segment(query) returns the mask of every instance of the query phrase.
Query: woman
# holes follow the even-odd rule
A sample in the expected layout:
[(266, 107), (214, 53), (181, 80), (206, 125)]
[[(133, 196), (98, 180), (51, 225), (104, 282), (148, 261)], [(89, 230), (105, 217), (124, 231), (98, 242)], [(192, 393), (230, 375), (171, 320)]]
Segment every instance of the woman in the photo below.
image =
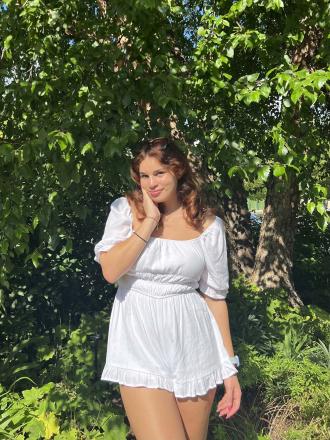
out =
[(217, 384), (224, 383), (225, 393), (217, 407), (220, 416), (231, 417), (240, 407), (241, 391), (237, 376), (238, 357), (234, 355), (229, 327), (227, 306), (225, 300), (228, 290), (228, 269), (224, 222), (205, 207), (197, 182), (186, 156), (170, 138), (157, 138), (142, 145), (131, 161), (131, 175), (138, 188), (127, 195), (113, 200), (102, 239), (95, 246), (95, 259), (101, 266), (104, 278), (110, 283), (118, 283), (119, 287), (113, 303), (109, 328), (107, 358), (101, 379), (119, 383), (121, 396), (132, 430), (138, 440), (206, 440), (209, 418)]

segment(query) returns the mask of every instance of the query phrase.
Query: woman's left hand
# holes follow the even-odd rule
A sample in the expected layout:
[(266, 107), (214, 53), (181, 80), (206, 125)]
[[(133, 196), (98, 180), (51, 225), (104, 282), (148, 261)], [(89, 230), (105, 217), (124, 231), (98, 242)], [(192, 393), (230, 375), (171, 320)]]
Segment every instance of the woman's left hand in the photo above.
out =
[(241, 398), (241, 394), (242, 394), (239, 382), (236, 374), (225, 379), (224, 380), (225, 394), (219, 402), (216, 410), (219, 414), (219, 416), (224, 416), (226, 413), (226, 419), (230, 418), (233, 415), (237, 412), (240, 406)]

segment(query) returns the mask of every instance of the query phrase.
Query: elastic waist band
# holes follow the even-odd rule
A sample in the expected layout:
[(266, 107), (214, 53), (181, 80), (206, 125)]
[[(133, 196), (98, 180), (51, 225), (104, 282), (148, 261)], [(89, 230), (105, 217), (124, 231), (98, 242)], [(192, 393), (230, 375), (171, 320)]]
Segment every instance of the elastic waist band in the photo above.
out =
[(126, 277), (121, 278), (118, 283), (118, 284), (121, 289), (133, 291), (137, 292), (141, 294), (157, 298), (167, 298), (172, 296), (176, 296), (188, 293), (196, 292), (196, 289), (190, 285), (185, 284), (167, 283), (162, 283), (158, 281), (147, 280), (133, 277)]

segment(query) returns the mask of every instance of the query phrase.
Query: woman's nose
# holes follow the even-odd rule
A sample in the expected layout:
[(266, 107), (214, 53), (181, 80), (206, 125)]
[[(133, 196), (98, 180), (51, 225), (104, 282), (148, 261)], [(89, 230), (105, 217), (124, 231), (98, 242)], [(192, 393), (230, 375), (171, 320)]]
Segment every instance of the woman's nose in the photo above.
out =
[(150, 178), (149, 182), (150, 186), (156, 185), (157, 182), (156, 181), (155, 177), (150, 177)]

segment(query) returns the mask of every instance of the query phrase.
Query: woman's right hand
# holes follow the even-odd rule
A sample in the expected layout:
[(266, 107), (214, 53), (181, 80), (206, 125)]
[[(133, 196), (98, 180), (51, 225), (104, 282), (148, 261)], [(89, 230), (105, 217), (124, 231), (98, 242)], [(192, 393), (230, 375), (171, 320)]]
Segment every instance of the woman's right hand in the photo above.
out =
[(153, 217), (157, 222), (159, 222), (161, 215), (160, 211), (159, 211), (157, 203), (154, 202), (149, 195), (145, 189), (141, 188), (142, 189), (143, 199), (143, 204), (144, 210), (147, 216)]

